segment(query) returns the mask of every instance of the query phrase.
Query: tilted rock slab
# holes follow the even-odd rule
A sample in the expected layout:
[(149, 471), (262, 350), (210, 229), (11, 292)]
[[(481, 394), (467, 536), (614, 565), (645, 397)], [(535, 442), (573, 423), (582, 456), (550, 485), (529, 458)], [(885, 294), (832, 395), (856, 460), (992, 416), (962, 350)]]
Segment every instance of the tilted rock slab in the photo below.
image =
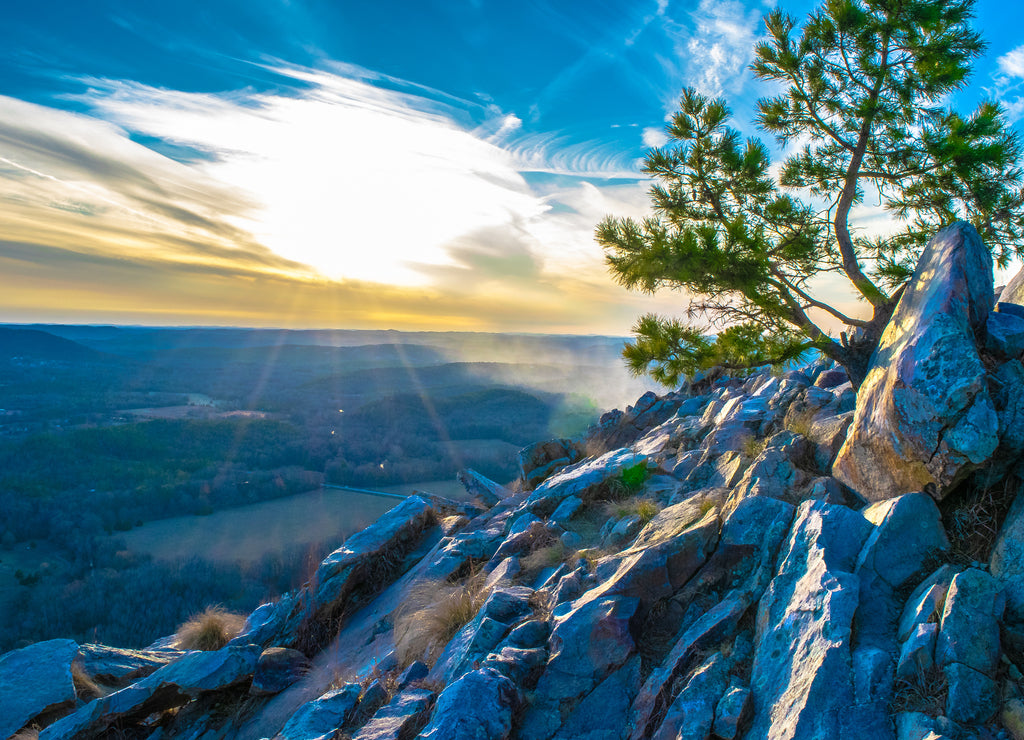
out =
[(251, 678), (262, 650), (255, 644), (242, 647), (229, 646), (217, 651), (191, 652), (140, 681), (105, 697), (95, 700), (43, 730), (39, 740), (54, 740), (73, 737), (79, 740), (101, 736), (115, 723), (129, 724), (140, 721), (154, 713), (181, 706), (205, 693), (223, 689)]
[(25, 648), (9, 652), (0, 657), (0, 738), (7, 738), (15, 733), (31, 720), (42, 713), (74, 705), (76, 695), (71, 674), (71, 664), (79, 646), (72, 640), (56, 639), (36, 643)]
[(349, 537), (343, 545), (325, 558), (318, 568), (311, 583), (297, 592), (290, 592), (275, 604), (261, 606), (251, 614), (242, 633), (229, 644), (236, 645), (242, 642), (300, 648), (308, 653), (310, 647), (322, 647), (315, 635), (320, 623), (331, 621), (332, 615), (343, 609), (348, 596), (359, 587), (380, 591), (395, 574), (404, 557), (419, 543), (425, 530), (434, 520), (435, 514), (430, 504), (419, 496), (412, 494), (365, 529)]
[(868, 374), (858, 393), (854, 421), (833, 465), (833, 475), (871, 502), (936, 485), (939, 499), (965, 474), (988, 459), (997, 448), (998, 419), (987, 389), (986, 372), (976, 349), (975, 338), (982, 331), (993, 301), (992, 257), (971, 225), (959, 222), (941, 231), (929, 242), (870, 363)]
[(84, 644), (79, 648), (76, 660), (90, 677), (108, 685), (123, 685), (148, 675), (165, 665), (181, 657), (186, 651), (176, 649), (160, 650), (137, 650), (94, 644)]
[(756, 712), (746, 737), (774, 740), (814, 740), (858, 736), (843, 733), (844, 715), (854, 703), (851, 635), (854, 615), (858, 606), (859, 578), (853, 573), (861, 549), (874, 527), (861, 515), (846, 508), (807, 501), (801, 505), (777, 573), (760, 602), (757, 623), (757, 639), (750, 683)]

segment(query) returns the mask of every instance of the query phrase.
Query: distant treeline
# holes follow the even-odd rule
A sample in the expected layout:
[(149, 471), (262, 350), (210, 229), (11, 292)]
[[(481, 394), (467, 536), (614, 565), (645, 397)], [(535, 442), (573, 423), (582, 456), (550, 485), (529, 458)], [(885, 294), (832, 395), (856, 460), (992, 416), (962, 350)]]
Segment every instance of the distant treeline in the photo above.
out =
[[(471, 467), (503, 483), (516, 475), (516, 449), (541, 438), (574, 434), (596, 419), (599, 410), (586, 398), (537, 390), (529, 385), (529, 377), (550, 381), (574, 370), (559, 366), (451, 362), (440, 349), (414, 345), (350, 347), (296, 346), (166, 347), (168, 340), (214, 341), (235, 336), (221, 332), (134, 332), (100, 327), (71, 333), (97, 342), (86, 349), (25, 329), (0, 333), (0, 548), (38, 543), (57, 555), (57, 564), (44, 570), (17, 573), (16, 608), (0, 618), (0, 652), (21, 640), (67, 636), (119, 645), (142, 645), (163, 634), (212, 601), (247, 611), (268, 595), (289, 589), (302, 574), (303, 553), (271, 558), (268, 562), (232, 566), (193, 561), (176, 564), (150, 562), (130, 552), (111, 548), (112, 535), (157, 519), (203, 514), (316, 489), (325, 482), (372, 488), (453, 478), (460, 468)], [(180, 417), (137, 422), (131, 410), (183, 406), (197, 396), (214, 407), (177, 410)], [(264, 411), (268, 416), (223, 416), (219, 411)]]
[(230, 610), (247, 613), (266, 600), (302, 585), (331, 548), (322, 544), (269, 555), (254, 563), (222, 564), (196, 559), (173, 562), (150, 561), (123, 550), (98, 553), (107, 566), (94, 569), (81, 568), (60, 578), (44, 577), (18, 589), (10, 614), (0, 622), (0, 653), (30, 642), (58, 637), (128, 647), (144, 647), (159, 638), (173, 633), (178, 626), (208, 605), (219, 604)]

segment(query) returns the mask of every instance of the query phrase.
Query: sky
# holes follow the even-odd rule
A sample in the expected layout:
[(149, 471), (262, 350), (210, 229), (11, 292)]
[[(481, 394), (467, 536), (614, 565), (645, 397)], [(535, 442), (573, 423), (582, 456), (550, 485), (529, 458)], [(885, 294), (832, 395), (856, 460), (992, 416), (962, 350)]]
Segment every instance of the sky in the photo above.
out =
[[(772, 3), (759, 0), (416, 0), (179, 0), (170, 4), (128, 0), (53, 0), (47, 3), (4, 3), (0, 23), (0, 322), (108, 323), (625, 334), (642, 312), (682, 313), (685, 294), (631, 294), (613, 282), (593, 237), (594, 225), (606, 215), (639, 217), (647, 213), (647, 182), (638, 170), (646, 148), (664, 143), (663, 128), (684, 83), (728, 99), (744, 134), (758, 134), (750, 122), (755, 100), (769, 91), (746, 69)], [(985, 97), (1000, 100), (1019, 129), (1024, 123), (1024, 4), (978, 0), (976, 23), (991, 45), (955, 104), (970, 109)], [(814, 6), (809, 1), (781, 5), (800, 19)], [(824, 285), (828, 298), (853, 311), (838, 287)]]

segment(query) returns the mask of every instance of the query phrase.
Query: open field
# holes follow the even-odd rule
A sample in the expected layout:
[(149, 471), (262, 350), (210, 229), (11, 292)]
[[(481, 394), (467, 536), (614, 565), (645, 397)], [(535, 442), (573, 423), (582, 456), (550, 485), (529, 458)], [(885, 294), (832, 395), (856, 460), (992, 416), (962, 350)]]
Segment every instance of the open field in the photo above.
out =
[[(281, 552), (292, 546), (324, 543), (333, 548), (339, 546), (347, 536), (366, 527), (399, 502), (395, 499), (339, 490), (324, 489), (218, 511), (208, 516), (184, 516), (150, 522), (118, 535), (133, 552), (151, 554), (155, 559), (172, 560), (194, 557), (222, 562), (255, 561), (269, 553)], [(416, 491), (423, 491), (458, 500), (468, 499), (464, 487), (454, 479), (380, 487), (382, 493), (409, 495)]]
[(156, 559), (173, 560), (195, 557), (219, 562), (256, 561), (266, 553), (280, 552), (297, 545), (310, 545), (321, 542), (337, 547), (349, 535), (364, 528), (398, 503), (396, 499), (325, 489), (219, 511), (207, 516), (185, 516), (154, 521), (120, 534), (130, 550), (151, 555)]

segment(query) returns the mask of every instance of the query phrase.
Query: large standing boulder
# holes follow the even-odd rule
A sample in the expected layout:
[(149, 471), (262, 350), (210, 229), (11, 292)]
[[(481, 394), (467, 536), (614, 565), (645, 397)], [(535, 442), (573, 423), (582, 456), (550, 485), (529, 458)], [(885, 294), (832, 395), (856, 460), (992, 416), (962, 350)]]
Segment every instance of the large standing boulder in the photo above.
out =
[(867, 376), (859, 390), (854, 421), (832, 467), (834, 476), (872, 502), (935, 486), (939, 499), (971, 469), (987, 461), (998, 445), (996, 410), (987, 390), (986, 371), (976, 350), (976, 336), (981, 333), (993, 302), (992, 257), (971, 225), (959, 222), (937, 233), (926, 247), (915, 272), (872, 357)]

